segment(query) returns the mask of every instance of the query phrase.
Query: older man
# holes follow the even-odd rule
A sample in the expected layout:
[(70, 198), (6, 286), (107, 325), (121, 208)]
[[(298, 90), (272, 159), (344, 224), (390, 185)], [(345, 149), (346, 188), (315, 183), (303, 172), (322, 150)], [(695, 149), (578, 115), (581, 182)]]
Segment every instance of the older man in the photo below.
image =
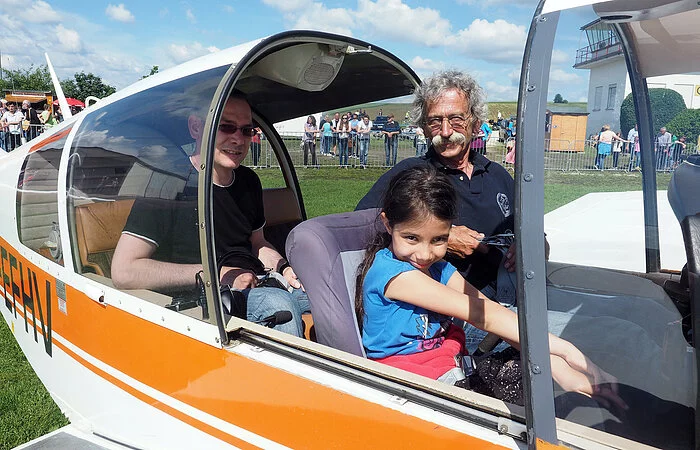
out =
[[(226, 104), (218, 127), (213, 164), (213, 199), (216, 254), (222, 282), (243, 293), (247, 301), (247, 320), (260, 321), (278, 311), (287, 310), (292, 313), (292, 321), (274, 328), (300, 337), (303, 330), (301, 314), (309, 309), (308, 300), (294, 271), (275, 248), (266, 240), (263, 231), (265, 221), (260, 180), (252, 170), (242, 165), (256, 131), (252, 121), (251, 109), (244, 96), (234, 93)], [(165, 207), (157, 202), (136, 201), (115, 251), (112, 263), (112, 275), (115, 286), (125, 289), (177, 290), (194, 287), (197, 273), (202, 269), (198, 243), (196, 206), (189, 202), (182, 202), (173, 210), (171, 203)], [(279, 272), (294, 289), (291, 293), (286, 290), (274, 287), (257, 287), (258, 277), (265, 269)], [(188, 121), (189, 130), (199, 149), (203, 131), (204, 120), (193, 114)], [(190, 157), (193, 175), (201, 164), (199, 151)]]
[[(504, 254), (496, 248), (484, 246), (480, 241), (484, 236), (512, 232), (514, 227), (511, 203), (514, 193), (513, 179), (503, 167), (470, 150), (472, 139), (477, 136), (486, 113), (483, 91), (471, 76), (458, 71), (445, 71), (428, 78), (416, 91), (411, 117), (413, 122), (422, 126), (429, 145), (428, 153), (423, 157), (405, 159), (383, 175), (359, 203), (357, 209), (377, 207), (392, 175), (408, 167), (423, 164), (432, 164), (449, 175), (458, 193), (459, 216), (450, 235), (448, 258), (475, 287), (482, 290), (495, 280), (499, 263)], [(507, 263), (512, 267), (512, 256)]]
[(41, 128), (41, 122), (38, 115), (37, 111), (33, 108), (31, 104), (28, 100), (24, 100), (22, 104), (22, 108), (25, 120), (29, 121), (29, 127), (26, 131), (26, 138), (28, 142), (33, 139), (40, 134)]
[[(478, 136), (487, 112), (484, 92), (472, 76), (458, 71), (444, 71), (427, 78), (415, 92), (415, 98), (410, 115), (412, 122), (422, 126), (429, 145), (428, 151), (424, 157), (405, 159), (382, 176), (359, 203), (356, 210), (378, 207), (390, 179), (398, 172), (414, 165), (432, 164), (449, 176), (457, 192), (458, 198), (458, 217), (450, 234), (447, 260), (456, 266), (460, 272), (470, 283), (492, 299), (498, 298), (506, 303), (514, 303), (514, 293), (511, 280), (507, 280), (511, 286), (509, 291), (503, 290), (508, 283), (497, 283), (499, 276), (508, 278), (507, 271), (514, 271), (514, 250), (510, 249), (503, 256), (511, 241), (505, 238), (501, 246), (486, 245), (481, 242), (486, 236), (511, 235), (514, 228), (513, 208), (514, 184), (512, 177), (503, 167), (471, 149), (471, 142)], [(467, 346), (472, 352), (484, 335), (473, 327), (467, 333)]]

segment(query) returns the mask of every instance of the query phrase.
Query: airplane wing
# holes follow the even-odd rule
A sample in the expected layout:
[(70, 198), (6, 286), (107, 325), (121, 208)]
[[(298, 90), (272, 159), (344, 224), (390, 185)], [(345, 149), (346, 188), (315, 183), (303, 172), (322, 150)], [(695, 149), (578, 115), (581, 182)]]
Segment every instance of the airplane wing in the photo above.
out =
[(111, 441), (94, 434), (86, 432), (81, 430), (73, 424), (68, 425), (17, 447), (13, 450), (64, 449), (87, 450), (122, 450), (126, 448)]

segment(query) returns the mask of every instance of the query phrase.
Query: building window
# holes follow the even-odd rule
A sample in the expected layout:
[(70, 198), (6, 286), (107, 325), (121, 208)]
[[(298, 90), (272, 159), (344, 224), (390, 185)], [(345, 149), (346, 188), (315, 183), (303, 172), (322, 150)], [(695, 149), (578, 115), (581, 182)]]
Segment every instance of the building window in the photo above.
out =
[(595, 92), (594, 103), (593, 111), (598, 111), (601, 109), (602, 97), (602, 93), (603, 87), (599, 86), (595, 88)]
[(616, 91), (616, 84), (611, 84), (613, 85), (609, 85), (608, 94), (607, 104), (606, 109), (610, 110), (614, 109), (615, 105)]

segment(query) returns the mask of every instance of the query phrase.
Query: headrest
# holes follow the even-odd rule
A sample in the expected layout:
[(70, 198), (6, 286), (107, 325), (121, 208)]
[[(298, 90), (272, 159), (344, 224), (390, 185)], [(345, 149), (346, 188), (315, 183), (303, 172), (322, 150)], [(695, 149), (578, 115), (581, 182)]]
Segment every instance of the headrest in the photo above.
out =
[(693, 216), (700, 213), (700, 196), (697, 195), (700, 190), (700, 155), (691, 155), (680, 165), (675, 170), (670, 180), (667, 194), (669, 202), (679, 222), (682, 222), (685, 217), (689, 216)]
[(360, 356), (364, 356), (362, 345), (354, 309), (354, 299), (356, 270), (363, 257), (365, 248), (372, 237), (383, 228), (379, 219), (379, 209), (369, 209), (360, 211), (323, 216), (305, 221), (292, 230), (286, 241), (286, 251), (288, 259), (305, 288), (309, 297), (318, 342)]

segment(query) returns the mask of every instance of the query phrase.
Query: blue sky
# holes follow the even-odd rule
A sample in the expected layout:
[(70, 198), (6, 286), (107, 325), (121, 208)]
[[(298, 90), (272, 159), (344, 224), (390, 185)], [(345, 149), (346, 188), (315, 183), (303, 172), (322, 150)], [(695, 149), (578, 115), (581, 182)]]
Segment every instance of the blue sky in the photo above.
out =
[[(44, 64), (43, 52), (48, 52), (60, 79), (81, 71), (92, 72), (119, 89), (139, 79), (156, 64), (162, 70), (201, 55), (290, 29), (313, 29), (353, 36), (384, 48), (404, 60), (422, 77), (440, 68), (464, 69), (473, 73), (484, 87), (490, 101), (515, 100), (523, 48), (536, 0), (455, 0), (451, 1), (375, 0), (264, 0), (210, 1), (206, 2), (151, 0), (109, 2), (92, 0), (0, 0), (0, 47), (3, 68), (13, 68)], [(579, 27), (595, 18), (589, 8), (564, 12), (560, 19), (550, 78), (550, 99), (558, 92), (571, 101), (586, 101), (588, 86), (588, 71), (572, 69), (577, 48), (585, 46)]]

